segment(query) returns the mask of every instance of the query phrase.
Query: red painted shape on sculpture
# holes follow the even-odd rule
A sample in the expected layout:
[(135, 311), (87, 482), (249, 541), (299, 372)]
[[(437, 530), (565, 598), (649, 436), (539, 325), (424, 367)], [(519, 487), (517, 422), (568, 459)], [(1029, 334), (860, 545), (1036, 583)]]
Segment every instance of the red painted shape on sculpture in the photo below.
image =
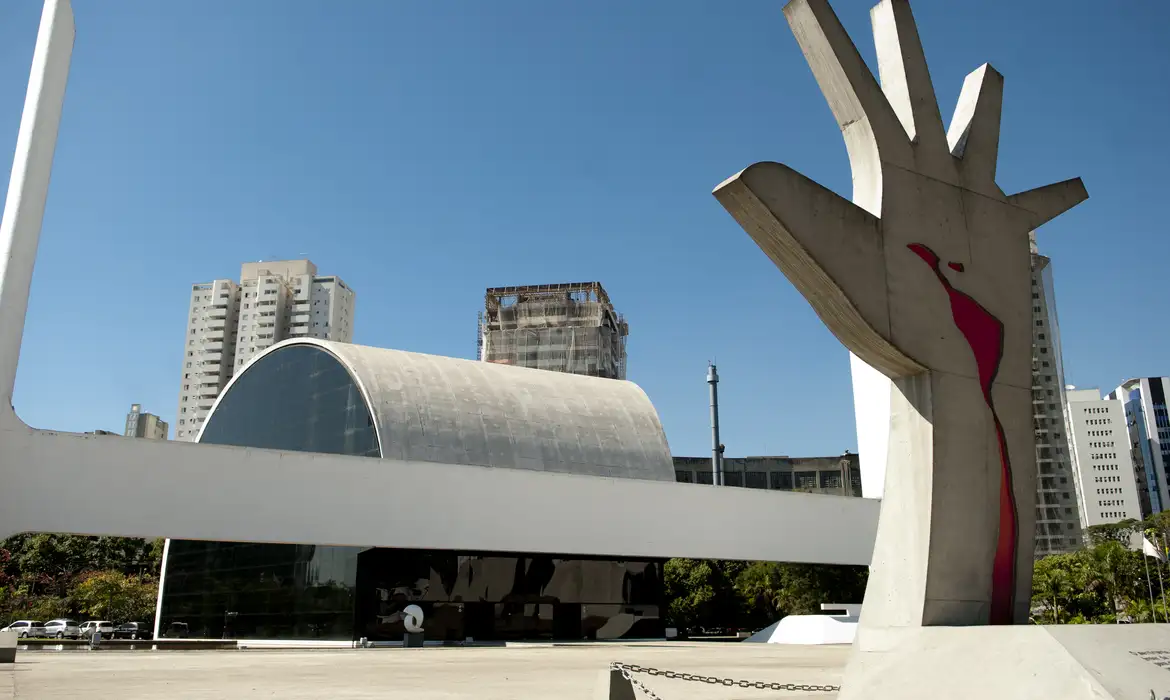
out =
[(949, 262), (947, 266), (953, 270), (960, 272), (962, 272), (966, 269), (962, 263), (954, 262)]
[[(1013, 623), (1014, 607), (1016, 556), (1018, 541), (1018, 517), (1012, 484), (1012, 474), (1004, 431), (995, 410), (991, 390), (1002, 358), (1004, 331), (1003, 324), (970, 296), (955, 289), (941, 272), (940, 259), (931, 249), (921, 244), (914, 243), (906, 246), (928, 264), (948, 293), (954, 321), (971, 348), (976, 361), (980, 384), (985, 401), (991, 411), (996, 431), (1001, 467), (1000, 516), (998, 541), (993, 564), (990, 620), (991, 624), (1009, 624)], [(957, 263), (949, 263), (950, 268), (962, 272), (963, 266)]]

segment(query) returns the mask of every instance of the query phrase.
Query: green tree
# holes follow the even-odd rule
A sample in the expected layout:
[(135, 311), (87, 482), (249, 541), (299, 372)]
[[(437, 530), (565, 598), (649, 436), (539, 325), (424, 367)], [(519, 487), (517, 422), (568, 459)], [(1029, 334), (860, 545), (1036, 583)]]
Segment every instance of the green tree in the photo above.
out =
[(1142, 529), (1142, 522), (1132, 519), (1128, 519), (1113, 523), (1108, 523), (1089, 526), (1086, 531), (1091, 545), (1096, 546), (1111, 541), (1115, 542), (1123, 546), (1129, 546), (1131, 534)]
[(1049, 623), (1059, 623), (1064, 618), (1070, 617), (1069, 602), (1074, 589), (1072, 555), (1054, 555), (1043, 558), (1035, 564), (1033, 576), (1033, 591), (1032, 604), (1034, 612), (1039, 610), (1038, 621)]
[(776, 600), (777, 609), (784, 614), (820, 614), (820, 604), (825, 603), (856, 603), (862, 601), (868, 577), (868, 567), (813, 564), (789, 564), (777, 564), (780, 572), (781, 588)]
[(769, 562), (751, 562), (735, 578), (734, 586), (743, 614), (742, 626), (751, 629), (763, 628), (780, 618), (777, 602), (783, 584), (779, 565)]
[(690, 630), (712, 625), (719, 607), (717, 599), (722, 591), (722, 574), (718, 568), (718, 562), (712, 560), (670, 559), (664, 566), (664, 590), (667, 602), (666, 623), (682, 630)]
[(82, 576), (73, 591), (72, 599), (81, 613), (96, 618), (121, 621), (148, 621), (153, 619), (158, 589), (157, 582), (150, 578), (131, 576), (115, 571), (90, 572)]

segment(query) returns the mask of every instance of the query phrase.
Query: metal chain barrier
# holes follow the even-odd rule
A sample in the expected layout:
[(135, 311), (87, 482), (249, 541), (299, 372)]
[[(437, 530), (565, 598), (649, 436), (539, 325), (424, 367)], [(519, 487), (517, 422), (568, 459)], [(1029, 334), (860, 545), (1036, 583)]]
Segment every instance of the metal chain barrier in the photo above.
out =
[(751, 688), (763, 690), (799, 691), (810, 692), (836, 692), (840, 690), (840, 686), (738, 680), (678, 672), (617, 662), (611, 662), (611, 668), (620, 671), (623, 677), (653, 700), (662, 699), (642, 683), (633, 677), (634, 674), (644, 674), (672, 679), (703, 683), (728, 687)]

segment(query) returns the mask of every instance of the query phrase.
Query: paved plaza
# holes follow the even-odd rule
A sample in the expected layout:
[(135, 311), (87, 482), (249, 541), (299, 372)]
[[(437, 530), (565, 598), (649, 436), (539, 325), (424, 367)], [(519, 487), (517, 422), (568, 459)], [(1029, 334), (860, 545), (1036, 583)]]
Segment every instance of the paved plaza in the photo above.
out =
[[(110, 696), (125, 700), (168, 698), (417, 699), (451, 700), (456, 699), (497, 700), (520, 698), (571, 700), (592, 698), (598, 670), (615, 660), (673, 670), (739, 679), (839, 685), (849, 646), (800, 647), (762, 644), (664, 643), (660, 644), (594, 644), (563, 646), (513, 646), (505, 648), (433, 648), (415, 649), (132, 652), (122, 651), (20, 652), (15, 665), (0, 668), (0, 700)], [(642, 678), (664, 700), (710, 699), (833, 698), (834, 693), (795, 693), (719, 687), (660, 678)]]

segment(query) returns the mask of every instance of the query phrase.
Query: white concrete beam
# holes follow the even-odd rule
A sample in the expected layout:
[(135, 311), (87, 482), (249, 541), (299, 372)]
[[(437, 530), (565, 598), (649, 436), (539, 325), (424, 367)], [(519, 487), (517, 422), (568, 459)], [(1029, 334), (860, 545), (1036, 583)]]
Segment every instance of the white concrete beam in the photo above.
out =
[(0, 536), (27, 531), (218, 540), (654, 557), (719, 558), (865, 565), (871, 558), (880, 503), (875, 500), (642, 480), (581, 476), (523, 470), (265, 450), (41, 431), (24, 426), (10, 410), (0, 414)]
[(73, 16), (69, 0), (46, 0), (34, 52), (31, 73), (17, 139), (15, 154), (3, 216), (0, 222), (0, 405), (11, 404), (33, 270), (47, 197), (58, 129), (70, 66), (74, 36)]

